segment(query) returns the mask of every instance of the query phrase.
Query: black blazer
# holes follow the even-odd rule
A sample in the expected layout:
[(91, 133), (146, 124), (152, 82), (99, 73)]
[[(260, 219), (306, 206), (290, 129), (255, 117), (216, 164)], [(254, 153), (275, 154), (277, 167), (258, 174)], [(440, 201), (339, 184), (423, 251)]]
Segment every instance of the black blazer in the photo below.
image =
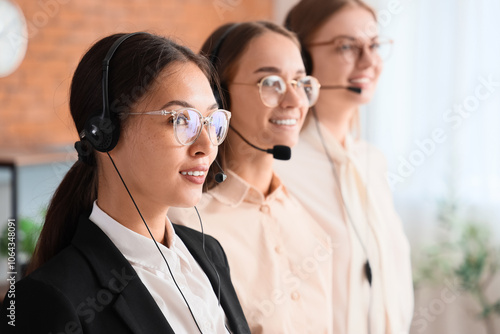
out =
[[(42, 333), (46, 334), (75, 333), (104, 333), (108, 334), (129, 333), (142, 334), (161, 333), (174, 333), (165, 317), (133, 268), (102, 230), (86, 217), (81, 217), (74, 237), (71, 244), (47, 263), (25, 278), (16, 283), (15, 299), (15, 327), (8, 326), (6, 314), (1, 315), (2, 328), (7, 327), (7, 333)], [(215, 292), (217, 288), (216, 274), (206, 257), (212, 261), (220, 277), (221, 305), (225, 312), (231, 333), (251, 333), (231, 282), (228, 264), (224, 251), (218, 241), (209, 236), (205, 236), (206, 256), (203, 251), (201, 233), (183, 226), (174, 225), (174, 229), (208, 277)], [(3, 314), (11, 300), (6, 296), (2, 308)]]

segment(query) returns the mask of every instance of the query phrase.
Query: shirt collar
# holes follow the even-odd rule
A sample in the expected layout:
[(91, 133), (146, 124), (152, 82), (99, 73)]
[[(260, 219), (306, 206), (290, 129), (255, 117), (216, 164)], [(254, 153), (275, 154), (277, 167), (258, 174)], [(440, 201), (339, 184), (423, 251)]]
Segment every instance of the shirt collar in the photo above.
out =
[(273, 190), (267, 197), (261, 192), (243, 179), (231, 170), (227, 170), (228, 177), (225, 181), (209, 191), (210, 195), (223, 204), (233, 207), (239, 206), (243, 201), (255, 204), (262, 204), (265, 202), (273, 201), (275, 199), (280, 200), (290, 195), (278, 176), (273, 172), (270, 188)]
[[(105, 233), (124, 256), (132, 264), (139, 264), (139, 265), (164, 272), (168, 271), (165, 262), (152, 239), (133, 231), (121, 224), (111, 217), (98, 206), (96, 201), (94, 201), (92, 212), (89, 218), (94, 223)], [(170, 248), (168, 248), (161, 243), (157, 243), (165, 258), (173, 271), (177, 266), (180, 259), (189, 270), (191, 270), (188, 260), (183, 252), (179, 250), (182, 243), (176, 235), (170, 220), (166, 217), (165, 221), (166, 225), (166, 231), (170, 236)]]
[(331, 158), (336, 162), (340, 164), (346, 163), (350, 158), (355, 145), (355, 141), (351, 134), (347, 134), (344, 147), (328, 129), (319, 122), (311, 115), (304, 127), (301, 134), (301, 139), (311, 144), (315, 148), (320, 151), (324, 151), (324, 149), (318, 129), (318, 125), (325, 143), (325, 145)]

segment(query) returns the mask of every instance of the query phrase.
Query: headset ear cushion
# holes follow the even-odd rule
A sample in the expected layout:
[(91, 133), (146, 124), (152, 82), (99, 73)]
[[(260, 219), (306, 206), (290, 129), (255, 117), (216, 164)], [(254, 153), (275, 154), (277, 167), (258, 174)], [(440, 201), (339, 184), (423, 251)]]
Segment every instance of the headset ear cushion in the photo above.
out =
[(120, 134), (120, 127), (119, 122), (116, 116), (112, 113), (110, 119), (106, 118), (102, 118), (100, 115), (91, 117), (86, 123), (85, 128), (85, 137), (97, 151), (102, 152), (107, 152), (112, 150), (116, 145), (118, 141)]
[(95, 166), (96, 164), (95, 158), (92, 146), (87, 140), (83, 139), (79, 141), (75, 142), (74, 146), (78, 154), (78, 160), (90, 166)]
[(301, 52), (302, 57), (306, 72), (307, 75), (312, 75), (313, 67), (312, 58), (310, 54), (306, 48), (302, 45)]

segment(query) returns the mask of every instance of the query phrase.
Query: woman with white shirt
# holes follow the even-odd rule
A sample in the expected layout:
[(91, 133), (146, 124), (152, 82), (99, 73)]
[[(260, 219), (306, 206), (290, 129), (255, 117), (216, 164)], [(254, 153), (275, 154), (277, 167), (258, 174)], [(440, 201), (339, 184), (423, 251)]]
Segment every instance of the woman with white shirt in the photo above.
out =
[(225, 138), (229, 124), (230, 112), (219, 109), (211, 90), (209, 65), (204, 58), (165, 38), (146, 33), (114, 34), (95, 43), (81, 60), (73, 76), (70, 99), (70, 109), (80, 140), (75, 144), (79, 157), (57, 189), (48, 209), (45, 223), (29, 268), (29, 275), (16, 283), (15, 296), (7, 295), (3, 310), (10, 314), (9, 305), (15, 304), (15, 327), (9, 327), (2, 315), (2, 323), (10, 332), (33, 333), (250, 333), (232, 284), (224, 252), (216, 240), (188, 228), (171, 224), (166, 215), (170, 206), (192, 206), (200, 200), (206, 172), (216, 156), (218, 147)]
[(321, 93), (315, 106), (311, 109), (289, 163), (275, 163), (276, 170), (292, 192), (331, 236), (336, 247), (333, 254), (334, 273), (333, 292), (335, 324), (333, 329), (337, 333), (408, 333), (413, 311), (413, 294), (411, 274), (409, 245), (400, 220), (394, 208), (392, 197), (386, 177), (386, 169), (384, 157), (376, 148), (359, 138), (359, 106), (369, 102), (375, 90), (376, 84), (383, 67), (383, 60), (392, 46), (392, 42), (379, 36), (377, 28), (376, 14), (372, 8), (358, 0), (302, 0), (291, 9), (286, 18), (285, 26), (297, 34), (303, 49), (303, 56), (308, 73), (317, 77), (321, 85)]
[[(197, 207), (200, 213), (205, 231), (218, 239), (226, 251), (235, 288), (252, 333), (332, 333), (331, 246), (328, 236), (290, 193), (273, 171), (273, 157), (286, 158), (286, 147), (295, 145), (308, 109), (315, 102), (319, 89), (316, 79), (306, 75), (296, 37), (285, 29), (270, 22), (259, 21), (224, 25), (211, 34), (202, 47), (201, 53), (210, 58), (219, 76), (223, 98), (232, 114), (231, 125), (226, 141), (221, 145), (217, 159), (221, 168), (211, 167), (214, 173), (226, 172), (228, 178), (218, 185), (210, 176), (207, 180), (207, 191)], [(197, 214), (194, 209), (173, 209), (168, 213), (171, 220), (199, 229)], [(259, 149), (274, 151), (272, 155)]]

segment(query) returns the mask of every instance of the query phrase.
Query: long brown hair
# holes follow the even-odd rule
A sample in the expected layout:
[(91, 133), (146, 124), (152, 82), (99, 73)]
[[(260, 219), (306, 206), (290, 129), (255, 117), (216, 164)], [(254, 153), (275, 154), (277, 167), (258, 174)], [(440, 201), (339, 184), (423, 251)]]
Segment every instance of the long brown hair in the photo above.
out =
[(287, 14), (284, 24), (286, 28), (294, 32), (297, 36), (300, 42), (303, 47), (309, 43), (317, 30), (333, 15), (347, 5), (355, 5), (363, 8), (369, 11), (374, 17), (376, 20), (376, 14), (373, 8), (361, 0), (302, 0), (295, 5)]
[[(193, 62), (203, 71), (209, 80), (211, 80), (209, 65), (205, 58), (195, 54), (190, 50), (166, 38), (146, 33), (133, 35), (122, 43), (111, 60), (109, 74), (109, 98), (111, 112), (118, 115), (119, 125), (122, 129), (126, 122), (126, 116), (141, 97), (151, 89), (159, 74), (168, 66), (176, 62)], [(95, 151), (91, 148), (88, 156), (83, 161), (79, 160), (70, 169), (55, 192), (49, 205), (43, 228), (27, 272), (32, 272), (69, 245), (75, 233), (80, 215), (90, 215), (93, 203), (97, 199), (98, 177)], [(70, 97), (70, 110), (77, 132), (81, 134), (87, 120), (91, 117), (102, 112), (102, 62), (106, 54), (115, 41), (125, 34), (116, 34), (102, 39), (94, 44), (85, 54), (76, 68), (71, 84)]]
[[(212, 64), (218, 77), (220, 84), (220, 93), (224, 107), (230, 110), (231, 102), (231, 98), (228, 91), (228, 83), (231, 82), (236, 72), (239, 61), (251, 40), (267, 32), (272, 32), (280, 34), (290, 39), (300, 48), (300, 44), (295, 34), (276, 24), (268, 21), (252, 21), (254, 22), (232, 23), (226, 24), (216, 29), (207, 39), (204, 43), (200, 51), (201, 54), (213, 60)], [(226, 139), (219, 147), (219, 151), (217, 157), (217, 161), (223, 169), (227, 169), (226, 158), (226, 154), (231, 143)], [(218, 166), (211, 167), (207, 176), (204, 191), (211, 189), (217, 185), (214, 175), (219, 171)], [(217, 54), (213, 55), (216, 48)], [(215, 82), (212, 87), (217, 87)], [(223, 40), (221, 44), (221, 37)]]
[[(348, 5), (354, 5), (365, 9), (371, 13), (377, 21), (376, 12), (372, 7), (360, 0), (301, 0), (287, 14), (284, 24), (286, 28), (294, 32), (297, 36), (300, 42), (302, 50), (302, 54), (307, 73), (312, 74), (314, 65), (307, 46), (312, 40), (315, 34), (326, 22), (330, 17)], [(356, 112), (351, 121), (350, 128), (355, 138), (359, 138), (360, 128), (359, 112)], [(311, 112), (307, 115), (306, 123), (310, 121), (312, 114)]]

